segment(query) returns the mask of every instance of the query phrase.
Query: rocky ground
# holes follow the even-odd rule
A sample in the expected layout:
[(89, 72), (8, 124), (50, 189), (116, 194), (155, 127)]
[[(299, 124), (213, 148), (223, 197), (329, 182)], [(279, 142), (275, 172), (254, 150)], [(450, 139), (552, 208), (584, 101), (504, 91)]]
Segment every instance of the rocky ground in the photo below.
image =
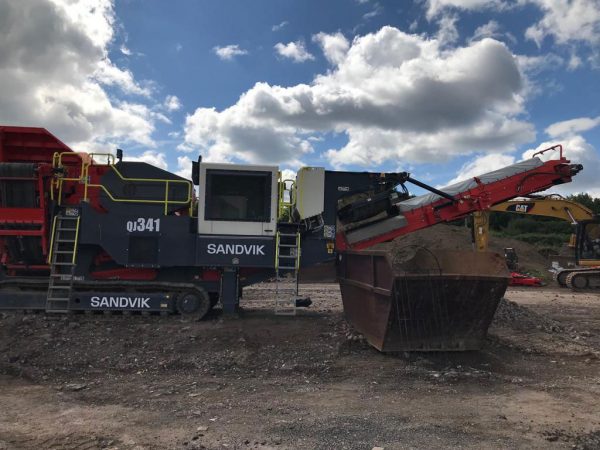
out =
[(177, 317), (89, 316), (51, 317), (39, 314), (0, 314), (0, 449), (243, 449), (248, 448), (273, 449), (470, 448), (600, 448), (600, 294), (573, 293), (557, 288), (510, 289), (500, 306), (484, 349), (478, 352), (425, 354), (382, 354), (373, 349), (344, 322), (338, 288), (332, 284), (303, 285), (302, 292), (312, 297), (314, 305), (293, 318), (272, 315), (271, 286), (265, 285), (246, 290), (244, 297), (245, 310), (240, 318), (223, 318), (216, 312), (200, 323), (182, 323)]

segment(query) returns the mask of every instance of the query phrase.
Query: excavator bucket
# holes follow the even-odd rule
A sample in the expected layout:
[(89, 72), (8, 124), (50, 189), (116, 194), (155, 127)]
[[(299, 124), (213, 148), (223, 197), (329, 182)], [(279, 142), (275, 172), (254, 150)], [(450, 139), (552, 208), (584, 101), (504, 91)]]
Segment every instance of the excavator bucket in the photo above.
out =
[(364, 335), (370, 344), (382, 352), (397, 351), (459, 351), (480, 349), (485, 341), (486, 334), (500, 300), (504, 294), (510, 279), (510, 274), (502, 257), (495, 253), (447, 250), (430, 250), (423, 247), (412, 247), (393, 252), (380, 250), (350, 251), (342, 253), (338, 271), (345, 314), (349, 322)]

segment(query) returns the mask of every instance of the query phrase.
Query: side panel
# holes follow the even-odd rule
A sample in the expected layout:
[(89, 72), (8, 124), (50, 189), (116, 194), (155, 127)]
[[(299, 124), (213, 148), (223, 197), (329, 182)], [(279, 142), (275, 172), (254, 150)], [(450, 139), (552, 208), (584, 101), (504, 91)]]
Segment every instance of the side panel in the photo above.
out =
[(186, 216), (163, 216), (156, 214), (156, 211), (142, 207), (131, 207), (129, 214), (113, 212), (106, 214), (97, 213), (88, 205), (84, 205), (82, 209), (79, 239), (80, 244), (90, 244), (97, 245), (103, 249), (119, 264), (129, 267), (150, 268), (157, 267), (194, 266), (196, 234), (191, 231), (191, 226), (192, 219)]
[(325, 172), (323, 168), (317, 167), (304, 167), (298, 172), (296, 182), (296, 209), (300, 219), (306, 219), (321, 214), (324, 210)]

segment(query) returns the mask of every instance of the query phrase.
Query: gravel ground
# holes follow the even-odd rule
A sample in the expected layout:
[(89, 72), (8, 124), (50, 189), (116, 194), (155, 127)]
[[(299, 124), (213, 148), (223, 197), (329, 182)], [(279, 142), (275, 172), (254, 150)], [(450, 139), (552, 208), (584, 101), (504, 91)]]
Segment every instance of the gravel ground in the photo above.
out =
[(555, 289), (510, 289), (499, 308), (484, 350), (464, 353), (381, 354), (369, 346), (343, 319), (338, 287), (332, 284), (303, 285), (302, 292), (312, 298), (314, 305), (295, 317), (279, 317), (272, 314), (272, 287), (265, 284), (244, 291), (244, 311), (239, 318), (224, 318), (217, 312), (200, 323), (182, 323), (177, 317), (89, 316), (51, 317), (39, 314), (0, 314), (0, 449), (96, 449), (243, 449), (247, 448), (304, 449), (497, 448), (599, 448), (600, 418), (600, 296)]

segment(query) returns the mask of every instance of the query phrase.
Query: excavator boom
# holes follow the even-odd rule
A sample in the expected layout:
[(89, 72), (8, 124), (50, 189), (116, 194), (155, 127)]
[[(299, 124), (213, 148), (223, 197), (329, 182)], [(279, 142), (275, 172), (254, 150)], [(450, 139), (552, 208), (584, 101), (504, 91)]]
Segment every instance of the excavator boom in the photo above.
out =
[(549, 195), (542, 197), (532, 196), (528, 198), (511, 200), (494, 205), (488, 211), (478, 211), (473, 214), (473, 238), (477, 251), (487, 251), (489, 239), (489, 216), (491, 212), (502, 212), (525, 215), (551, 217), (567, 221), (575, 226), (575, 233), (571, 236), (570, 245), (575, 250), (577, 267), (562, 269), (555, 273), (555, 279), (561, 286), (579, 290), (592, 289), (600, 289), (600, 219), (587, 207), (557, 195)]

